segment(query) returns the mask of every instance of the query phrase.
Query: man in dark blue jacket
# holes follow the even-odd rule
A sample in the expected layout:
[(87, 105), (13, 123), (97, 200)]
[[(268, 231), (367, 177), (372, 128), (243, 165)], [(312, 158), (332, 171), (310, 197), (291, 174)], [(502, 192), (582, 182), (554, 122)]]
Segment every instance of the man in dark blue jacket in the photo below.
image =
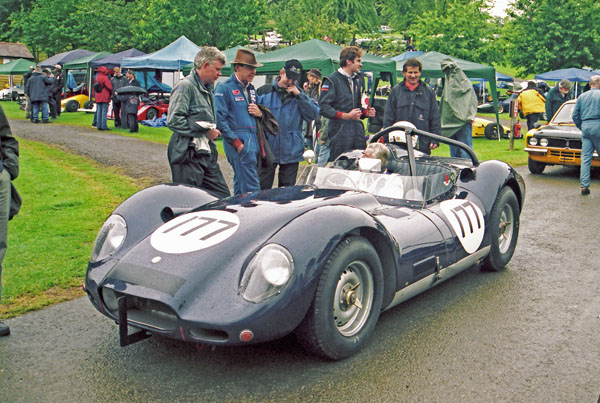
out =
[(272, 84), (266, 84), (257, 90), (259, 103), (269, 108), (279, 125), (279, 133), (275, 135), (267, 132), (267, 137), (273, 156), (273, 166), (262, 167), (260, 171), (260, 189), (268, 189), (272, 187), (277, 166), (279, 166), (278, 181), (278, 187), (295, 185), (298, 170), (299, 162), (303, 160), (304, 142), (302, 130), (302, 121), (311, 121), (317, 118), (319, 114), (319, 108), (315, 101), (297, 86), (301, 77), (302, 65), (298, 60), (293, 59), (286, 62), (278, 77), (274, 79)]
[(234, 72), (230, 78), (216, 86), (214, 93), (217, 128), (224, 139), (223, 143), (226, 156), (234, 172), (234, 195), (260, 190), (257, 166), (257, 157), (259, 150), (257, 138), (256, 117), (261, 117), (262, 113), (257, 105), (257, 96), (255, 88), (251, 83), (256, 73), (256, 67), (263, 66), (256, 61), (253, 50), (242, 48), (237, 51), (236, 56), (233, 62)]
[(53, 80), (44, 74), (43, 74), (40, 66), (36, 66), (35, 70), (31, 77), (27, 82), (25, 89), (26, 93), (28, 94), (33, 107), (31, 119), (32, 123), (39, 123), (39, 113), (41, 108), (42, 116), (42, 123), (50, 123), (49, 118), (49, 105), (48, 103), (50, 95), (49, 87), (53, 84)]

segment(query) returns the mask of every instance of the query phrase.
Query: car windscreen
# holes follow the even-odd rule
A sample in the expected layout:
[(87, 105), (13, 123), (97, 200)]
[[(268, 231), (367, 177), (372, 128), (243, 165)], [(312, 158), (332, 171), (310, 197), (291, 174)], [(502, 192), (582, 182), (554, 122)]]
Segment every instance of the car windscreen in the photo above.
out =
[(324, 189), (347, 189), (367, 192), (379, 197), (422, 202), (431, 200), (446, 192), (453, 186), (455, 177), (447, 172), (439, 172), (421, 176), (410, 176), (387, 172), (385, 173), (365, 172), (357, 170), (346, 170), (338, 168), (324, 167), (313, 167), (307, 178), (307, 184)]
[(575, 105), (575, 103), (564, 103), (552, 119), (551, 124), (573, 124), (573, 120), (572, 116)]

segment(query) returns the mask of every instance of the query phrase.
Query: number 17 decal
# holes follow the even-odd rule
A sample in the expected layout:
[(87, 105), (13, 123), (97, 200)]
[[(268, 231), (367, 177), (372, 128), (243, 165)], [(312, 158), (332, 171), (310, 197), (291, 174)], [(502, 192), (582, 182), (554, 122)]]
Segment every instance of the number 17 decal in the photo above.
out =
[(454, 199), (441, 202), (441, 207), (444, 214), (448, 220), (466, 252), (473, 253), (478, 249), (483, 239), (485, 230), (484, 219), (483, 214), (479, 207), (474, 203), (467, 200)]
[(239, 227), (239, 220), (237, 216), (229, 212), (217, 210), (211, 210), (185, 214), (174, 219), (164, 224), (153, 233), (150, 239), (152, 247), (161, 252), (175, 254), (187, 253), (197, 251), (217, 244), (227, 239), (236, 232)]

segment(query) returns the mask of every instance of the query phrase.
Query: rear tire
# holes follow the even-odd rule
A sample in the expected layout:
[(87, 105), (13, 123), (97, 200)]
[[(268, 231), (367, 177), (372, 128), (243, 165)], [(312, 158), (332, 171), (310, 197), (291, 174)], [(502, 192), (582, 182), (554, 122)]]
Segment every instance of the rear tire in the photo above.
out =
[(147, 110), (146, 115), (146, 120), (151, 120), (155, 119), (158, 115), (158, 111), (156, 109), (152, 108), (151, 108)]
[(70, 112), (75, 112), (77, 111), (79, 107), (79, 103), (78, 102), (74, 100), (71, 100), (67, 102), (65, 106), (65, 111)]
[(530, 158), (529, 156), (528, 161), (528, 167), (530, 172), (534, 174), (542, 174), (546, 166), (546, 164), (541, 162), (536, 161)]
[(486, 125), (484, 129), (484, 134), (487, 139), (494, 140), (498, 139), (498, 130), (502, 131), (501, 132), (501, 135), (504, 136), (504, 131), (501, 125), (499, 130), (498, 128), (498, 124), (496, 123), (491, 123), (487, 125)]
[(376, 251), (368, 241), (360, 237), (352, 236), (342, 241), (331, 254), (322, 272), (313, 301), (304, 319), (296, 331), (300, 343), (308, 350), (320, 356), (334, 360), (338, 360), (351, 356), (360, 350), (373, 331), (381, 310), (383, 295), (383, 275), (380, 261)]
[(490, 254), (484, 259), (483, 268), (492, 271), (496, 271), (503, 270), (513, 256), (516, 246), (518, 238), (520, 219), (520, 210), (518, 201), (511, 187), (505, 186), (498, 195), (496, 199), (491, 212), (489, 221), (490, 245)]
[(88, 100), (88, 101), (84, 103), (84, 109), (92, 109), (94, 104), (94, 102), (90, 100)]

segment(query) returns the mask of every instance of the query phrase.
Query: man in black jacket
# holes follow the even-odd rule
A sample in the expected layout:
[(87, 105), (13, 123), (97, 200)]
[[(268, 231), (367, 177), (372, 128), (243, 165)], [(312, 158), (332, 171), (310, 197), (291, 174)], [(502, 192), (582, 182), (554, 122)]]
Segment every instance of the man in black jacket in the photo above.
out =
[[(18, 141), (13, 137), (6, 116), (0, 106), (0, 300), (1, 297), (2, 262), (6, 252), (7, 246), (7, 230), (10, 210), (11, 198), (11, 181), (17, 177), (19, 172), (19, 152)], [(0, 321), (0, 336), (7, 336), (11, 333), (9, 327)]]
[(319, 100), (320, 114), (330, 120), (327, 128), (331, 151), (329, 160), (332, 161), (344, 152), (356, 149), (364, 149), (366, 145), (364, 126), (360, 119), (375, 116), (375, 108), (362, 108), (361, 99), (364, 89), (364, 79), (360, 72), (362, 65), (362, 50), (354, 46), (348, 46), (341, 51), (340, 56), (339, 69), (325, 78), (321, 87), (321, 91)]
[(26, 118), (30, 120), (32, 113), (32, 106), (27, 89), (27, 83), (29, 79), (30, 79), (32, 75), (34, 70), (34, 66), (33, 65), (29, 67), (29, 71), (23, 75), (23, 84), (25, 89), (25, 93), (26, 105), (25, 104)]
[[(438, 104), (433, 90), (420, 80), (422, 69), (422, 64), (418, 59), (412, 58), (405, 62), (402, 73), (405, 79), (400, 83), (393, 87), (386, 103), (383, 123), (383, 127), (388, 127), (399, 121), (407, 121), (415, 125), (417, 129), (440, 135), (441, 133), (441, 122)], [(418, 149), (426, 154), (430, 154), (430, 149), (437, 148), (438, 144), (425, 138), (419, 138)]]
[(121, 126), (121, 122), (123, 117), (122, 115), (126, 115), (126, 112), (122, 111), (122, 105), (120, 101), (116, 92), (118, 89), (129, 85), (129, 81), (126, 77), (121, 74), (121, 69), (118, 67), (113, 67), (113, 75), (111, 79), (112, 87), (112, 95), (113, 111), (115, 128)]
[(50, 88), (50, 96), (49, 98), (53, 99), (52, 105), (51, 112), (52, 119), (56, 119), (61, 113), (61, 106), (62, 92), (64, 85), (64, 79), (62, 73), (62, 67), (58, 64), (54, 66), (54, 73), (53, 82)]

